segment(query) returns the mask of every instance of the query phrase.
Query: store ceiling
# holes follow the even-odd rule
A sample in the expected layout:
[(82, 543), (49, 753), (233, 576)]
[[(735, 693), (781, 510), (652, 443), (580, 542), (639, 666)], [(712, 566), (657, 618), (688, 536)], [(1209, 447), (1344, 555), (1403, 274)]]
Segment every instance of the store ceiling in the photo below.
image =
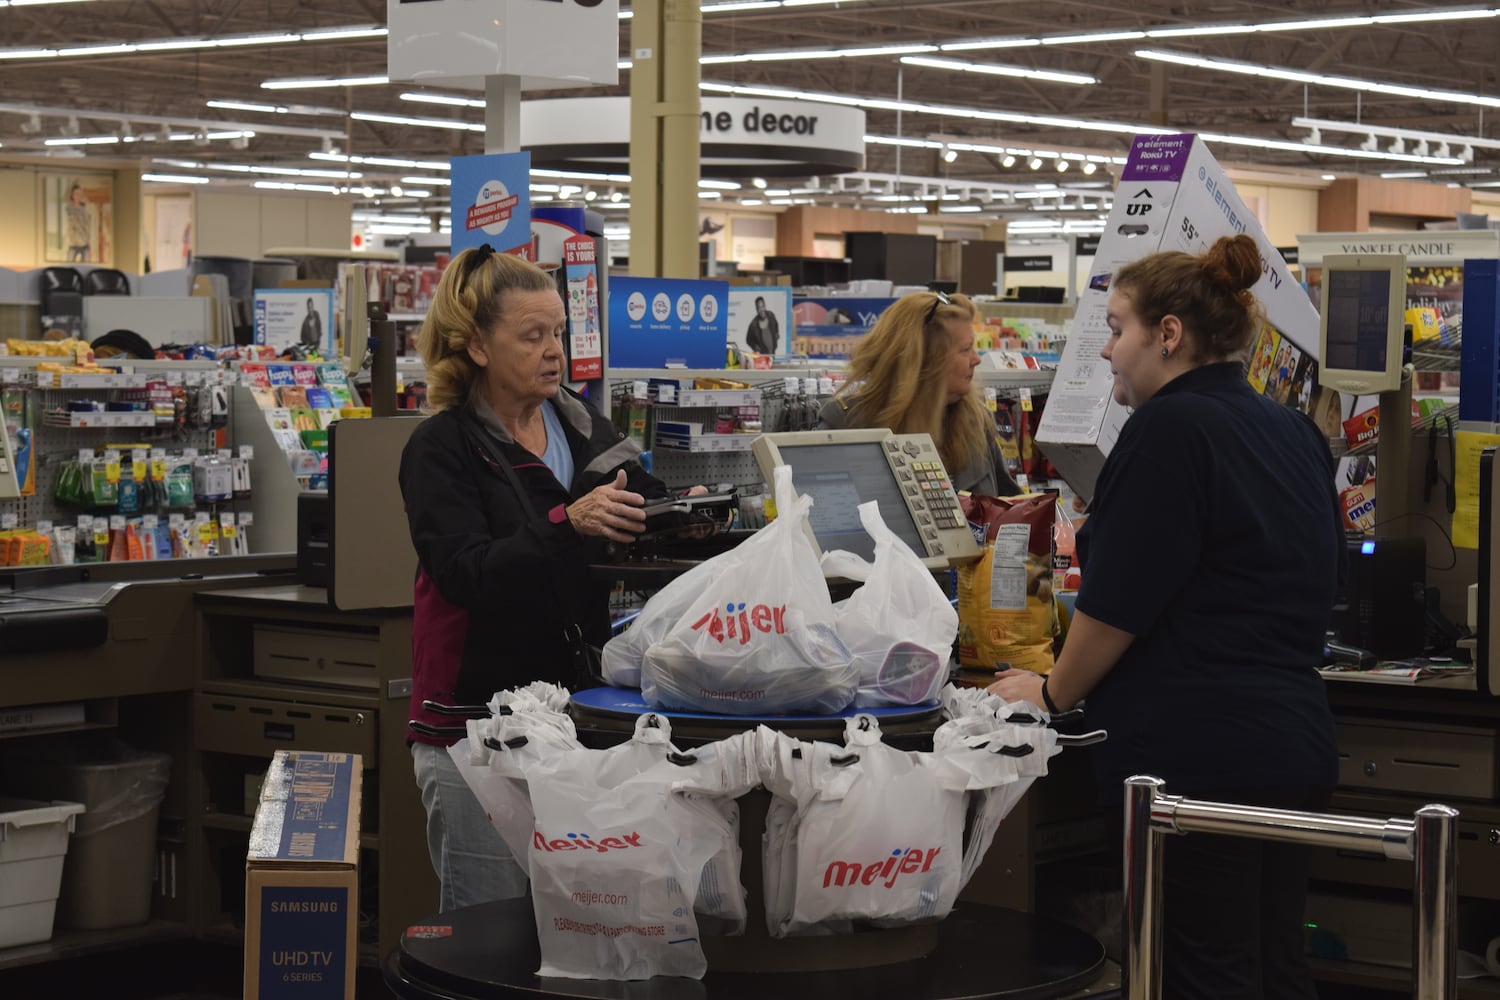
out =
[[(1040, 181), (1086, 190), (1109, 184), (1107, 171), (1084, 177), (1079, 158), (1057, 173), (1059, 151), (1123, 156), (1132, 124), (1244, 137), (1244, 144), (1212, 143), (1221, 162), (1319, 174), (1422, 171), (1438, 182), (1500, 183), (1500, 141), (1463, 150), (1466, 142), (1497, 132), (1484, 119), (1500, 117), (1495, 51), (1500, 50), (1500, 16), (1441, 16), (1456, 9), (1419, 3), (1312, 3), (1065, 0), (849, 0), (837, 4), (800, 1), (806, 5), (720, 13), (708, 6), (703, 17), (703, 54), (747, 57), (701, 67), (704, 82), (906, 101), (902, 110), (868, 108), (869, 135), (931, 144), (923, 148), (868, 142), (867, 172), (985, 185), (1030, 186)], [(308, 158), (328, 146), (354, 155), (433, 160), (482, 151), (483, 133), (350, 120), (349, 111), (482, 122), (482, 110), (402, 101), (411, 84), (268, 90), (261, 81), (303, 77), (380, 77), (386, 72), (386, 39), (378, 36), (143, 52), (26, 58), (0, 51), (0, 141), (7, 152), (49, 149), (54, 156), (135, 157), (158, 173), (192, 173), (245, 182), (246, 176), (159, 161), (337, 169), (340, 164)], [(122, 42), (315, 32), (385, 23), (382, 0), (95, 0), (67, 3), (31, 2), (0, 8), (0, 50), (61, 49)], [(974, 73), (902, 61), (900, 54), (754, 59), (755, 53), (903, 46), (939, 46), (1001, 38), (1031, 40), (1001, 47), (907, 53), (911, 56), (1086, 75), (1098, 82), (1083, 85)], [(1358, 158), (1314, 149), (1298, 117), (1379, 126), (1380, 135), (1320, 129), (1322, 145), (1387, 153), (1396, 129), (1452, 135), (1447, 165)], [(1144, 49), (1449, 94), (1393, 94), (1190, 66), (1141, 56)], [(947, 140), (1051, 153), (1036, 172), (1024, 153), (1007, 168), (1003, 152), (960, 151), (949, 163), (942, 144)], [(432, 171), (365, 167), (362, 183), (378, 189)], [(1274, 21), (1372, 17), (1377, 23), (1250, 30)], [(210, 100), (290, 107), (286, 114), (209, 107)], [(629, 72), (618, 87), (546, 95), (627, 94)], [(70, 138), (96, 138), (99, 144), (48, 148), (43, 141)], [(1056, 38), (1117, 32), (1157, 34), (1106, 40)], [(247, 127), (256, 132), (249, 140), (201, 139)], [(323, 178), (259, 174), (290, 183), (339, 183)], [(966, 117), (969, 111), (1010, 113), (1004, 122)], [(630, 20), (621, 20), (621, 53), (630, 52)], [(1237, 27), (1236, 31), (1177, 33), (1174, 28)], [(1087, 122), (1098, 128), (1046, 122), (1047, 117)], [(135, 142), (105, 142), (127, 127)], [(1426, 154), (1444, 152), (1434, 137)]]

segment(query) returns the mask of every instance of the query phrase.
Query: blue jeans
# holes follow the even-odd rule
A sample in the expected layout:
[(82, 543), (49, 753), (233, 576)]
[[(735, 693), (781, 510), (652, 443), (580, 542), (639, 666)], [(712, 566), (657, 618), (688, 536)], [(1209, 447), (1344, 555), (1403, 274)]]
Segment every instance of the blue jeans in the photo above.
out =
[(454, 764), (446, 748), (415, 742), (412, 746), (414, 772), (427, 817), (427, 839), (432, 866), (441, 883), (440, 910), (444, 911), (501, 899), (524, 897), (528, 889), (528, 876), (490, 822)]

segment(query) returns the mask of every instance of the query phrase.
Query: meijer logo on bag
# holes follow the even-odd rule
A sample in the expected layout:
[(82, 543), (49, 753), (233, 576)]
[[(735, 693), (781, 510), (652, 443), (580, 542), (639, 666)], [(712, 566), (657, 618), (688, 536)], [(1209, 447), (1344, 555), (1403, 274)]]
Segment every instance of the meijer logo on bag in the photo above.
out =
[(765, 633), (785, 633), (785, 620), (786, 606), (771, 607), (763, 604), (757, 604), (747, 610), (747, 604), (730, 602), (725, 606), (723, 616), (717, 608), (704, 615), (691, 626), (692, 630), (705, 630), (710, 637), (721, 643), (737, 639), (741, 645), (748, 644), (754, 631)]
[(613, 850), (621, 850), (632, 847), (641, 847), (640, 834), (635, 832), (618, 837), (607, 837), (596, 841), (586, 834), (567, 833), (565, 838), (550, 839), (539, 829), (534, 835), (533, 845), (534, 849), (552, 852), (582, 850), (591, 850), (603, 853)]
[(838, 886), (874, 885), (878, 882), (886, 888), (891, 888), (901, 874), (928, 872), (942, 848), (932, 848), (925, 850), (915, 847), (892, 850), (890, 857), (865, 864), (854, 861), (834, 861), (827, 866), (823, 880), (823, 887)]

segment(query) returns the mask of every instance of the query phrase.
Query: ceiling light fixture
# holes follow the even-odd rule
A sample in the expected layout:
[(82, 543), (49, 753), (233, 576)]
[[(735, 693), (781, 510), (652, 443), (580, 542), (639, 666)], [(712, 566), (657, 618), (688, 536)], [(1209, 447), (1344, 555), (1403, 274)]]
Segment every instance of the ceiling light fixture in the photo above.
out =
[(1038, 157), (1033, 156), (1028, 163), (1029, 168), (1034, 171), (1039, 170), (1042, 165), (1042, 160)]
[(351, 112), (349, 116), (353, 120), (377, 123), (449, 129), (476, 132), (484, 132), (486, 128), (485, 124), (468, 122), (452, 119), (437, 119), (390, 115), (365, 112)]
[(0, 49), (0, 60), (18, 61), (48, 58), (72, 58), (142, 54), (158, 54), (164, 52), (257, 46), (304, 42), (319, 43), (339, 39), (385, 37), (388, 29), (378, 26), (361, 25), (303, 33), (265, 33), (208, 38), (202, 37), (182, 37), (91, 45), (64, 46), (53, 48), (22, 48)]
[(473, 108), (486, 108), (488, 102), (484, 99), (470, 98), (458, 96), (417, 92), (406, 92), (399, 95), (399, 99), (404, 101)]
[(943, 161), (947, 163), (952, 163), (956, 161), (958, 155), (957, 151), (951, 147), (947, 147), (942, 154)]
[(1097, 165), (1092, 162), (1085, 162), (1082, 167), (1082, 172), (1086, 175), (1091, 175), (1095, 173), (1097, 169)]
[(917, 56), (904, 56), (900, 61), (904, 64), (929, 68), (1068, 84), (1083, 85), (1093, 85), (1099, 82), (1098, 78), (1086, 74), (1030, 69), (1000, 65), (970, 63), (959, 60)]
[(195, 184), (209, 184), (209, 178), (189, 175), (150, 173), (142, 173), (139, 178), (144, 182)]
[(1016, 161), (1016, 157), (1014, 155), (1006, 154), (1001, 161), (1002, 167), (1007, 168), (1007, 169), (1013, 167)]
[(382, 85), (389, 83), (388, 77), (370, 75), (333, 78), (287, 78), (261, 81), (261, 89), (279, 90)]
[(1444, 20), (1481, 20), (1500, 16), (1498, 9), (1465, 7), (1454, 9), (1416, 10), (1400, 13), (1249, 23), (1213, 23), (1189, 25), (1178, 24), (1149, 27), (1136, 31), (1122, 31), (1042, 36), (1009, 36), (943, 44), (940, 49), (947, 51), (1032, 47), (1053, 44), (1087, 44), (1139, 37), (1162, 38), (1264, 33), (1285, 31), (1328, 30)]
[(758, 189), (763, 190), (767, 188), (767, 181), (761, 177), (752, 178), (752, 185)]
[(1199, 69), (1240, 74), (1328, 87), (1426, 100), (1492, 107), (1500, 107), (1500, 98), (1470, 93), (1384, 83), (1347, 77), (1332, 76), (1267, 65), (1201, 57), (1194, 54), (1147, 49), (1136, 49), (1134, 55), (1139, 58)]

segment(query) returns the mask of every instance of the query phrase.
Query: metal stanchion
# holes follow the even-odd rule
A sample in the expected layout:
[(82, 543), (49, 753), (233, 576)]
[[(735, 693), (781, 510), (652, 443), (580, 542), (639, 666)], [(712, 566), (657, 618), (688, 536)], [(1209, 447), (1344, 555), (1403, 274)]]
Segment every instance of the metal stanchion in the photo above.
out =
[(1411, 819), (1371, 819), (1194, 800), (1163, 794), (1164, 783), (1156, 777), (1137, 775), (1125, 781), (1124, 980), (1127, 1000), (1159, 1000), (1161, 993), (1161, 878), (1164, 834), (1207, 833), (1379, 853), (1390, 859), (1414, 861), (1413, 996), (1418, 1000), (1452, 1000), (1456, 995), (1456, 836), (1458, 811), (1444, 805), (1426, 805)]

